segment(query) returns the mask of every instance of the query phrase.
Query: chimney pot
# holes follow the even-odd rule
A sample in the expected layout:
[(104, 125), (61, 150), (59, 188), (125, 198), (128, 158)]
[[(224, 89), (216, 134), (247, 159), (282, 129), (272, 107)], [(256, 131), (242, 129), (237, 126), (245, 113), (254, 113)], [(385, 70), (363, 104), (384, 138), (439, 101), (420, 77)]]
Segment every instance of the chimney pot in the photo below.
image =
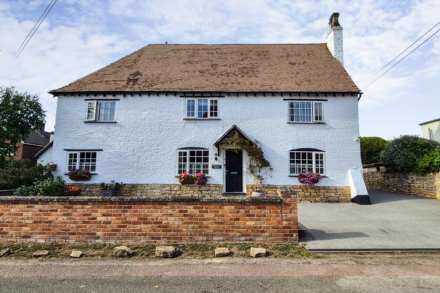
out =
[(331, 28), (338, 27), (340, 27), (341, 26), (339, 22), (339, 13), (337, 12), (333, 12), (335, 13), (332, 13), (329, 20), (329, 24)]

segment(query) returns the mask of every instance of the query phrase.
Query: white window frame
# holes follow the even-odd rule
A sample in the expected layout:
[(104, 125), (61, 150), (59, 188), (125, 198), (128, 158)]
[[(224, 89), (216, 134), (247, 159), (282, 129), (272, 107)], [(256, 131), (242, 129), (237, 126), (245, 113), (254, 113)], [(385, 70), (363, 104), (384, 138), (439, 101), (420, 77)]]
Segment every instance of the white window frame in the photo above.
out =
[[(318, 150), (295, 149), (294, 149), (289, 151), (289, 176), (297, 176), (301, 174), (299, 173), (293, 173), (291, 172), (293, 163), (291, 161), (291, 155), (294, 153), (304, 153), (308, 154), (311, 153), (312, 155), (312, 172), (320, 174), (321, 176), (325, 176), (326, 174), (326, 164), (327, 166), (326, 159), (326, 154), (324, 151)], [(317, 172), (317, 161), (316, 156), (318, 155), (322, 155), (322, 161), (323, 167), (322, 165), (323, 172)]]
[[(290, 100), (289, 102), (288, 100), (288, 123), (304, 124), (323, 123), (324, 121), (324, 103), (323, 101), (301, 100), (293, 100), (295, 101)], [(306, 120), (302, 121), (298, 120), (293, 120), (294, 116), (291, 113), (291, 109), (294, 109), (294, 105), (296, 104), (300, 104), (301, 103), (310, 103), (310, 120)], [(320, 119), (317, 119), (318, 116), (320, 116)], [(319, 111), (320, 108), (320, 113), (315, 112)]]
[[(177, 159), (177, 176), (181, 175), (180, 170), (181, 161), (180, 160), (180, 154), (182, 153), (186, 153), (185, 172), (189, 174), (194, 175), (196, 175), (197, 171), (196, 171), (192, 174), (190, 172), (190, 161), (189, 163), (190, 157), (190, 152), (193, 151), (206, 151), (207, 153), (208, 162), (204, 163), (205, 162), (201, 162), (201, 164), (205, 164), (207, 165), (206, 172), (203, 172), (203, 166), (202, 168), (202, 172), (207, 176), (209, 175), (210, 171), (210, 153), (208, 148), (200, 148), (192, 147), (194, 148), (188, 147), (190, 148), (186, 148), (178, 149), (176, 155)], [(198, 168), (194, 168), (195, 170)]]
[[(117, 100), (88, 100), (87, 103), (86, 121), (91, 122), (115, 122), (116, 120), (116, 104)], [(105, 120), (107, 119), (100, 119), (101, 109), (103, 107), (103, 103), (112, 103), (114, 104), (113, 115), (113, 119)]]
[[(206, 98), (200, 97), (202, 98), (189, 98), (185, 99), (185, 118), (190, 119), (197, 119), (201, 120), (218, 119), (219, 117), (219, 102), (217, 98)], [(199, 104), (201, 100), (207, 100), (208, 104), (207, 111), (207, 117), (200, 117), (198, 116), (198, 112)], [(192, 115), (188, 115), (189, 113), (188, 109), (188, 105), (190, 101), (193, 101), (194, 105), (194, 111), (191, 111)], [(213, 103), (216, 103), (216, 115), (211, 115), (211, 107)]]
[(70, 164), (70, 155), (76, 155), (76, 161), (74, 165), (75, 169), (75, 170), (79, 170), (81, 162), (80, 163), (81, 157), (81, 153), (95, 153), (95, 157), (94, 164), (89, 164), (90, 166), (94, 166), (94, 169), (96, 170), (91, 170), (91, 168), (88, 170), (92, 173), (96, 173), (97, 171), (98, 163), (97, 165), (98, 159), (98, 153), (99, 152), (90, 150), (91, 151), (86, 150), (83, 150), (79, 151), (68, 151), (67, 154), (67, 164), (66, 168), (67, 172), (73, 171), (73, 169), (70, 169), (70, 168), (72, 164)]

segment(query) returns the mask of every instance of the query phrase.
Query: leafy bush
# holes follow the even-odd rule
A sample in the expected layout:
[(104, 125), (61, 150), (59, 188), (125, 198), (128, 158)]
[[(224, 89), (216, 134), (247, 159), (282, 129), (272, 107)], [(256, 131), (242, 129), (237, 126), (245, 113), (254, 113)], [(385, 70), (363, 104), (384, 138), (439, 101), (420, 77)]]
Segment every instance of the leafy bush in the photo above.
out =
[(383, 153), (382, 160), (388, 172), (397, 172), (408, 173), (417, 171), (418, 161), (422, 159), (422, 157), (439, 147), (438, 143), (433, 141), (417, 137), (418, 136), (402, 136), (391, 141), (386, 147)]
[(50, 178), (35, 182), (32, 186), (22, 186), (16, 189), (14, 195), (19, 196), (63, 196), (65, 193), (65, 183), (60, 176), (54, 179)]
[(52, 177), (51, 172), (53, 167), (49, 166), (43, 166), (32, 162), (28, 160), (24, 160), (20, 161), (11, 160), (9, 161), (4, 161), (0, 169), (0, 189), (10, 189), (17, 188), (24, 185), (29, 186), (33, 184), (34, 182)]
[(35, 195), (40, 196), (63, 196), (64, 194), (65, 188), (65, 184), (64, 180), (60, 177), (55, 178), (57, 179), (48, 179), (36, 182), (33, 186), (35, 193)]
[(436, 149), (429, 153), (425, 155), (419, 160), (417, 168), (417, 172), (425, 174), (426, 173), (436, 172), (440, 172), (440, 148), (436, 148)]
[(14, 193), (15, 196), (30, 196), (35, 195), (33, 186), (22, 186), (18, 188), (17, 188)]
[(360, 137), (362, 163), (365, 164), (371, 164), (380, 162), (381, 159), (381, 155), (388, 143), (386, 140), (380, 137)]

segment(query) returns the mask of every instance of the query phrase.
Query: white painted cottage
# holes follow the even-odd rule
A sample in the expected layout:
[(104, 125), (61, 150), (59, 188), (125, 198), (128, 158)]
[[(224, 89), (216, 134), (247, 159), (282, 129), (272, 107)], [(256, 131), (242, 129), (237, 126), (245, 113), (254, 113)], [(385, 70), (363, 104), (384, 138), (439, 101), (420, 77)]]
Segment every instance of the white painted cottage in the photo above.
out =
[(249, 166), (250, 159), (246, 150), (233, 150), (223, 144), (223, 140), (236, 133), (243, 139), (261, 148), (271, 167), (263, 172), (264, 186), (269, 190), (276, 188), (290, 188), (301, 193), (304, 189), (296, 178), (301, 172), (310, 171), (324, 176), (314, 189), (317, 193), (303, 193), (325, 200), (339, 200), (367, 195), (360, 170), (362, 166), (359, 141), (358, 102), (362, 94), (344, 68), (342, 28), (338, 21), (338, 13), (330, 17), (328, 43), (306, 44), (266, 44), (178, 45), (171, 44), (149, 45), (101, 69), (64, 87), (51, 91), (58, 99), (54, 144), (39, 156), (41, 161), (52, 160), (57, 166), (57, 174), (70, 182), (65, 173), (77, 168), (88, 169), (94, 174), (88, 184), (116, 181), (141, 187), (136, 194), (149, 191), (166, 193), (179, 188), (177, 176), (182, 172), (195, 173), (202, 172), (208, 175), (208, 186), (221, 193), (235, 194), (250, 193), (255, 187), (256, 179)]

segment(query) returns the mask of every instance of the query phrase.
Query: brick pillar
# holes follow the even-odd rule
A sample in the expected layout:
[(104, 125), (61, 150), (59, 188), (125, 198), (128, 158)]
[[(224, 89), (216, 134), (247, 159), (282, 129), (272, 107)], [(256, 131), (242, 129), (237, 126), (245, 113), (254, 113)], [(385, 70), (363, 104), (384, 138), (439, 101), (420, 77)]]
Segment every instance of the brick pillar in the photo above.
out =
[(289, 242), (298, 242), (298, 229), (299, 231), (298, 223), (297, 204), (298, 200), (296, 196), (292, 191), (282, 190), (278, 190), (278, 194), (283, 200), (281, 210), (282, 226), (282, 230), (284, 234), (283, 237), (284, 239), (288, 239)]

